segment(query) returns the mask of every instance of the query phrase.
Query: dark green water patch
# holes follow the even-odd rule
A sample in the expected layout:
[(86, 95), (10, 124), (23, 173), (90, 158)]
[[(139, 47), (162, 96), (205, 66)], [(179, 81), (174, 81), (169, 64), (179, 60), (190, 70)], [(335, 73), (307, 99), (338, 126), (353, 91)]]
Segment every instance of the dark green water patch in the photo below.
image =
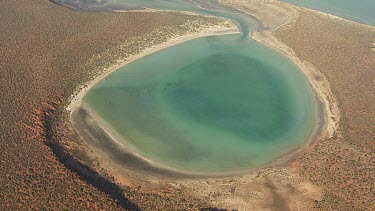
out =
[(166, 166), (187, 171), (200, 172), (225, 172), (250, 170), (270, 162), (301, 146), (310, 137), (315, 125), (315, 106), (310, 87), (305, 77), (289, 60), (277, 53), (239, 35), (229, 35), (200, 38), (177, 45), (142, 58), (123, 67), (98, 83), (85, 96), (84, 100), (102, 119), (108, 123), (117, 135), (121, 137), (124, 144), (143, 157)]
[(217, 1), (193, 0), (189, 1), (179, 0), (109, 0), (97, 2), (61, 0), (62, 4), (85, 10), (105, 10), (150, 8), (168, 10), (190, 11), (202, 14), (224, 17), (234, 21), (243, 34), (216, 36), (201, 38), (170, 47), (126, 65), (99, 82), (85, 95), (84, 101), (104, 121), (120, 139), (121, 144), (150, 161), (180, 170), (205, 173), (209, 172), (226, 173), (237, 171), (247, 171), (269, 163), (303, 145), (310, 137), (316, 125), (315, 119), (316, 113), (313, 95), (308, 82), (300, 70), (288, 59), (274, 51), (254, 42), (248, 35), (250, 31), (262, 28), (262, 23), (249, 15), (230, 7), (222, 5)]
[(255, 59), (235, 54), (216, 54), (202, 59), (179, 70), (177, 83), (166, 86), (164, 94), (167, 102), (177, 113), (200, 123), (226, 132), (235, 134), (249, 141), (262, 142), (274, 141), (276, 137), (280, 137), (289, 131), (295, 117), (292, 104), (290, 104), (289, 94), (283, 81), (270, 71), (271, 67)]

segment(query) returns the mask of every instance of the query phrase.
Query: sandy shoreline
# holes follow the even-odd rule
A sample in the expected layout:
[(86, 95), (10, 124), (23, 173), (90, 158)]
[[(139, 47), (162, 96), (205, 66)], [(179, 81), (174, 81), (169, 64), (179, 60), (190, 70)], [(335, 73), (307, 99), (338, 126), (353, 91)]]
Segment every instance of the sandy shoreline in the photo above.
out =
[(337, 101), (331, 90), (328, 80), (312, 65), (304, 61), (300, 60), (290, 48), (281, 42), (273, 35), (271, 31), (260, 31), (256, 32), (253, 32), (250, 36), (256, 41), (264, 45), (276, 50), (289, 58), (304, 74), (307, 78), (313, 91), (317, 110), (316, 113), (317, 127), (315, 128), (311, 138), (306, 143), (296, 150), (288, 155), (276, 161), (269, 166), (280, 166), (279, 163), (285, 163), (285, 159), (292, 161), (299, 156), (303, 154), (304, 151), (313, 146), (315, 142), (321, 139), (332, 137), (338, 129), (340, 117), (340, 114)]
[[(316, 105), (316, 119), (317, 123), (310, 139), (297, 149), (292, 151), (286, 155), (264, 167), (278, 167), (286, 165), (301, 156), (306, 150), (314, 145), (320, 139), (332, 137), (338, 129), (340, 117), (337, 100), (332, 92), (328, 81), (324, 75), (312, 65), (304, 61), (297, 57), (293, 50), (276, 38), (273, 33), (280, 28), (292, 23), (298, 19), (300, 10), (305, 10), (304, 8), (287, 3), (273, 0), (241, 0), (237, 2), (233, 2), (229, 0), (220, 0), (225, 4), (235, 7), (246, 13), (253, 13), (252, 15), (258, 19), (263, 21), (267, 29), (255, 31), (250, 33), (250, 37), (259, 43), (277, 51), (285, 56), (289, 59), (301, 70), (308, 80), (313, 91)], [(327, 17), (342, 21), (353, 22), (330, 14), (326, 14), (321, 12), (309, 9), (306, 9), (316, 13), (323, 14)], [(242, 6), (245, 4), (250, 5), (251, 2), (251, 6)]]
[(214, 173), (206, 172), (192, 172), (173, 168), (146, 158), (143, 156), (137, 153), (125, 144), (117, 133), (111, 129), (110, 125), (97, 115), (90, 107), (90, 106), (85, 103), (77, 109), (72, 112), (71, 119), (72, 123), (78, 134), (88, 144), (97, 156), (101, 158), (103, 167), (113, 170), (117, 168), (123, 170), (132, 171), (132, 174), (138, 175), (147, 174), (148, 176), (161, 177), (171, 179), (191, 179), (225, 177), (235, 176), (251, 172), (254, 170), (242, 171), (234, 171), (222, 173), (212, 172)]
[[(89, 145), (94, 148), (95, 156), (106, 158), (102, 165), (107, 167), (109, 169), (114, 169), (113, 165), (105, 161), (116, 160), (121, 163), (121, 166), (114, 164), (121, 168), (125, 165), (129, 169), (135, 170), (134, 173), (147, 169), (147, 173), (153, 175), (163, 175), (172, 178), (182, 178), (186, 177), (190, 178), (195, 177), (207, 177), (207, 173), (202, 174), (194, 172), (187, 172), (171, 168), (158, 164), (139, 155), (133, 151), (129, 151), (123, 143), (115, 140), (121, 139), (110, 128), (105, 121), (100, 118), (91, 110), (89, 106), (83, 103), (83, 97), (94, 85), (112, 73), (124, 66), (143, 57), (172, 46), (191, 40), (204, 37), (239, 33), (238, 28), (233, 25), (231, 28), (219, 26), (210, 28), (197, 33), (194, 33), (174, 38), (161, 44), (143, 50), (140, 54), (131, 56), (103, 71), (101, 75), (93, 80), (79, 87), (75, 93), (71, 95), (70, 102), (66, 108), (70, 115), (70, 120), (78, 135)], [(95, 122), (96, 124), (95, 130), (100, 133), (99, 137), (106, 140), (107, 146), (100, 146), (94, 136), (82, 133), (82, 131), (87, 131), (93, 125), (88, 125), (87, 122)], [(212, 174), (212, 175), (208, 173), (212, 177), (222, 176), (224, 175)], [(114, 146), (119, 146), (108, 150), (109, 145)], [(126, 159), (117, 159), (117, 158), (126, 156)], [(86, 122), (83, 122), (85, 118), (90, 119)], [(239, 173), (230, 173), (225, 175), (230, 175)], [(118, 156), (109, 156), (116, 154)]]
[[(255, 40), (273, 49), (277, 50), (286, 56), (296, 64), (301, 69), (308, 79), (314, 91), (315, 99), (317, 106), (317, 125), (311, 138), (303, 145), (284, 156), (258, 169), (278, 167), (288, 165), (297, 158), (317, 140), (324, 137), (328, 137), (332, 136), (338, 125), (339, 115), (336, 101), (330, 90), (328, 82), (323, 75), (310, 65), (302, 61), (286, 46), (274, 37), (271, 30), (264, 30), (251, 33), (251, 37)], [(239, 31), (232, 29), (223, 29), (209, 32), (207, 31), (174, 39), (160, 45), (147, 49), (140, 54), (131, 57), (127, 60), (106, 70), (102, 75), (80, 89), (80, 91), (73, 95), (70, 105), (67, 108), (71, 115), (71, 121), (75, 126), (77, 133), (81, 133), (78, 130), (77, 117), (79, 112), (91, 116), (100, 127), (107, 136), (112, 138), (113, 144), (119, 144), (110, 128), (105, 126), (105, 123), (91, 112), (87, 105), (83, 106), (82, 101), (84, 94), (88, 91), (99, 81), (104, 78), (109, 74), (123, 66), (142, 57), (173, 45), (187, 41), (196, 38), (213, 35), (231, 34)], [(147, 169), (147, 173), (155, 175), (161, 175), (169, 177), (186, 178), (204, 177), (229, 176), (244, 174), (255, 171), (228, 172), (221, 174), (213, 173), (215, 174), (205, 173), (187, 172), (169, 168), (159, 164), (154, 163), (134, 153), (126, 150), (122, 150), (126, 154), (128, 161), (131, 157), (132, 163), (141, 166), (136, 170), (134, 165), (126, 165), (126, 162), (116, 161), (121, 162), (121, 166), (117, 164), (112, 164), (123, 169), (122, 165), (136, 171), (143, 170)], [(109, 162), (115, 158), (107, 155), (113, 153), (117, 154), (119, 152), (113, 151), (105, 152), (106, 156), (105, 160), (110, 161), (103, 165), (111, 169), (115, 169)], [(283, 25), (295, 20), (299, 15), (293, 14)], [(99, 149), (97, 145), (95, 151), (103, 153), (104, 149)], [(318, 81), (313, 77), (317, 77), (325, 79)], [(87, 140), (87, 135), (80, 134), (80, 136), (86, 136)]]
[(106, 77), (113, 72), (126, 65), (136, 60), (166, 48), (191, 40), (198, 38), (210, 36), (220, 35), (231, 34), (239, 33), (238, 29), (234, 27), (232, 28), (216, 27), (218, 28), (212, 27), (213, 28), (200, 32), (186, 35), (174, 38), (166, 42), (159, 45), (148, 48), (144, 50), (139, 54), (131, 56), (110, 67), (107, 69), (105, 69), (101, 75), (93, 80), (88, 82), (80, 87), (78, 87), (76, 92), (71, 95), (69, 102), (70, 102), (66, 108), (67, 111), (71, 114), (75, 109), (81, 105), (83, 96), (98, 82)]

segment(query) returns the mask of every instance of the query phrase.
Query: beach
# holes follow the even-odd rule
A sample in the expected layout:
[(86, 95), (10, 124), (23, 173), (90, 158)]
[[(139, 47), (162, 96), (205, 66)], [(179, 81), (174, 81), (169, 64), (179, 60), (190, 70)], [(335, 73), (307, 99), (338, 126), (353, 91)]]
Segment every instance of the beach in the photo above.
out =
[(101, 74), (93, 80), (88, 82), (81, 86), (76, 89), (75, 93), (70, 96), (69, 104), (66, 106), (66, 110), (71, 113), (78, 107), (82, 104), (82, 99), (86, 92), (91, 88), (99, 81), (103, 79), (113, 72), (126, 65), (136, 60), (153, 53), (158, 51), (169, 47), (181, 43), (194, 39), (209, 36), (231, 34), (240, 33), (233, 23), (227, 22), (230, 27), (220, 26), (214, 26), (208, 27), (197, 33), (193, 33), (182, 36), (172, 38), (167, 41), (155, 46), (152, 46), (143, 50), (143, 51), (136, 55), (132, 55), (128, 57), (118, 61), (117, 64), (113, 65), (107, 69), (103, 70)]
[[(131, 56), (103, 71), (100, 76), (78, 88), (76, 92), (70, 97), (70, 101), (66, 109), (70, 114), (70, 119), (76, 131), (86, 143), (95, 148), (96, 154), (102, 157), (102, 164), (108, 168), (114, 169), (113, 165), (117, 165), (117, 168), (121, 168), (133, 170), (136, 175), (138, 171), (152, 175), (174, 178), (178, 178), (205, 177), (209, 176), (214, 177), (223, 176), (219, 174), (202, 174), (195, 172), (186, 172), (158, 164), (139, 155), (125, 146), (123, 141), (117, 141), (122, 139), (112, 130), (110, 126), (93, 112), (89, 105), (83, 103), (82, 99), (87, 92), (97, 83), (113, 72), (126, 65), (136, 60), (153, 53), (177, 44), (198, 38), (204, 37), (239, 33), (238, 28), (232, 23), (228, 21), (226, 26), (212, 26), (197, 33), (193, 33), (171, 39), (166, 42), (160, 44), (146, 49), (137, 55)], [(91, 134), (100, 133), (100, 137), (103, 139), (104, 145), (99, 144), (100, 140)], [(91, 130), (91, 133), (85, 133), (87, 130)], [(237, 171), (229, 174), (239, 174)], [(95, 127), (90, 123), (95, 122)]]
[[(244, 12), (250, 13), (261, 21), (264, 28), (250, 33), (250, 37), (266, 46), (276, 50), (290, 59), (304, 74), (308, 79), (315, 93), (315, 100), (317, 104), (318, 113), (317, 122), (317, 127), (311, 138), (306, 143), (306, 144), (294, 152), (292, 152), (287, 156), (274, 163), (275, 164), (279, 164), (287, 160), (292, 161), (298, 158), (308, 147), (312, 147), (317, 140), (331, 138), (338, 129), (340, 118), (340, 113), (338, 107), (337, 101), (331, 90), (329, 82), (326, 78), (318, 69), (308, 62), (300, 59), (292, 49), (278, 39), (274, 34), (275, 31), (294, 22), (298, 19), (301, 8), (290, 4), (272, 0), (248, 0), (238, 1), (222, 0), (221, 2), (228, 5), (233, 6), (240, 9)], [(341, 20), (343, 19), (332, 15), (326, 14), (327, 16)]]

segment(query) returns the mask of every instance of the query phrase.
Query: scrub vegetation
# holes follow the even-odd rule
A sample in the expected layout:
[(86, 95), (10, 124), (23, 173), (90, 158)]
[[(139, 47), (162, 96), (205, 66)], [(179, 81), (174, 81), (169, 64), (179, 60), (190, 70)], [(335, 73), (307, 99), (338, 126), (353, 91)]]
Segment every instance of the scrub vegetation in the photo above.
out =
[[(139, 53), (144, 48), (163, 42), (172, 37), (201, 30), (202, 25), (208, 27), (215, 24), (222, 24), (222, 20), (218, 19), (179, 13), (153, 12), (130, 13), (80, 12), (54, 4), (46, 0), (36, 0), (32, 2), (22, 0), (2, 1), (0, 9), (0, 91), (0, 148), (1, 152), (0, 167), (0, 206), (2, 210), (37, 209), (62, 209), (71, 210), (100, 209), (109, 210), (127, 208), (134, 210), (141, 209), (162, 209), (167, 210), (181, 208), (206, 207), (206, 203), (174, 189), (146, 190), (135, 184), (120, 186), (109, 176), (94, 169), (95, 163), (89, 163), (76, 159), (68, 150), (78, 143), (73, 130), (69, 127), (67, 113), (64, 109), (68, 102), (69, 97), (79, 86), (95, 77), (105, 68), (130, 55)], [(84, 160), (87, 156), (79, 150), (72, 150), (74, 154)]]
[(332, 89), (338, 100), (341, 114), (340, 129), (336, 136), (328, 140), (321, 140), (298, 161), (302, 165), (301, 174), (308, 178), (314, 183), (324, 188), (325, 194), (321, 201), (316, 201), (316, 206), (324, 210), (375, 210), (374, 200), (375, 196), (375, 183), (373, 175), (375, 174), (375, 159), (374, 155), (375, 145), (375, 95), (374, 91), (375, 77), (375, 54), (370, 48), (375, 39), (375, 28), (340, 20), (335, 20), (327, 16), (309, 11), (303, 10), (296, 21), (277, 30), (275, 34), (280, 40), (290, 46), (300, 58), (311, 63), (323, 73), (329, 81)]
[[(208, 207), (202, 210), (215, 210), (205, 200), (228, 207), (244, 204), (256, 207), (258, 202), (263, 209), (289, 209), (302, 205), (308, 210), (313, 207), (319, 210), (375, 210), (375, 183), (374, 179), (375, 169), (375, 96), (373, 87), (375, 83), (375, 28), (340, 20), (308, 10), (299, 9), (298, 18), (272, 32), (282, 42), (289, 46), (299, 58), (312, 64), (327, 78), (340, 106), (340, 129), (332, 138), (319, 140), (313, 145), (295, 162), (285, 169), (271, 168), (235, 178), (204, 180), (189, 180), (172, 183), (165, 180), (147, 180), (127, 173), (115, 178), (107, 173), (90, 154), (90, 149), (79, 140), (70, 123), (68, 113), (65, 109), (72, 93), (113, 65), (132, 55), (136, 55), (144, 49), (182, 35), (199, 31), (211, 26), (228, 24), (219, 19), (172, 12), (138, 12), (120, 13), (98, 12), (81, 12), (54, 4), (46, 0), (36, 0), (31, 3), (25, 0), (3, 1), (0, 8), (0, 117), (0, 210), (49, 209), (82, 210), (116, 210), (120, 209), (141, 210), (186, 210)], [(272, 29), (281, 23), (267, 24)], [(262, 16), (264, 12), (254, 15)], [(255, 4), (255, 10), (260, 4)]]

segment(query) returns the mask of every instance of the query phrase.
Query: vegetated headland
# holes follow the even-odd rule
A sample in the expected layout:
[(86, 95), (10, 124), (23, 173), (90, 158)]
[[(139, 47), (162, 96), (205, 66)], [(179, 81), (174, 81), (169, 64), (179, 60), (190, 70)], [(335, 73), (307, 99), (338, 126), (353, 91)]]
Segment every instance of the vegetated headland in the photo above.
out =
[(298, 57), (308, 62), (319, 70), (327, 78), (334, 93), (338, 100), (341, 117), (339, 130), (338, 134), (329, 139), (322, 139), (300, 159), (301, 166), (301, 174), (316, 184), (325, 188), (325, 200), (319, 203), (326, 209), (373, 210), (375, 206), (374, 179), (371, 175), (375, 174), (374, 156), (375, 142), (375, 96), (373, 86), (375, 82), (375, 55), (371, 48), (371, 44), (375, 39), (375, 27), (371, 27), (308, 10), (300, 10), (300, 15), (297, 21), (276, 31), (276, 37), (290, 47)]
[(216, 25), (227, 25), (226, 21), (220, 19), (173, 12), (112, 13), (108, 12), (81, 12), (54, 4), (46, 0), (37, 0), (32, 3), (20, 0), (2, 2), (0, 16), (1, 39), (0, 48), (0, 83), (1, 91), (0, 112), (2, 119), (0, 124), (1, 174), (0, 206), (2, 210), (43, 209), (65, 209), (69, 210), (102, 209), (107, 210), (128, 209), (133, 210), (146, 209), (183, 209), (209, 207), (208, 203), (180, 191), (173, 191), (167, 187), (157, 189), (157, 191), (143, 191), (139, 185), (121, 185), (116, 183), (111, 176), (107, 175), (91, 161), (85, 162), (85, 156), (79, 149), (82, 144), (71, 127), (65, 107), (69, 102), (69, 98), (76, 88), (101, 74), (104, 69), (117, 63), (117, 60), (134, 55), (149, 47), (166, 41), (177, 36), (196, 33)]

